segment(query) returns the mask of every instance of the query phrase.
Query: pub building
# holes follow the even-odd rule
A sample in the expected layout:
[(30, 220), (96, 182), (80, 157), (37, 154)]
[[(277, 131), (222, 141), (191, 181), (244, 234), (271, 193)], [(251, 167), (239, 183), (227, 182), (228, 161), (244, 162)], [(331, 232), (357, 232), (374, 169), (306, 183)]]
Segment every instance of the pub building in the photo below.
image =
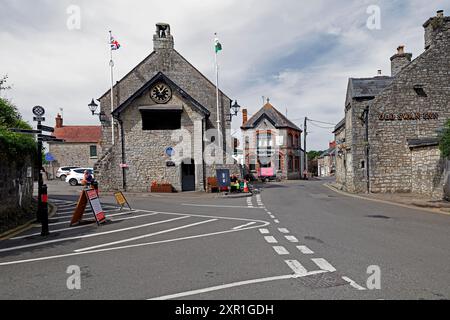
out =
[(450, 17), (444, 16), (444, 12), (440, 10), (423, 24), (425, 31), (425, 51), (413, 60), (411, 53), (405, 53), (403, 45), (399, 46), (396, 53), (391, 58), (391, 76), (382, 76), (380, 71), (377, 77), (365, 78), (349, 78), (345, 107), (345, 117), (336, 127), (334, 132), (337, 143), (336, 175), (338, 185), (344, 190), (356, 193), (408, 193), (421, 194), (433, 199), (443, 199), (443, 187), (445, 183), (444, 162), (439, 149), (439, 135), (450, 116)]

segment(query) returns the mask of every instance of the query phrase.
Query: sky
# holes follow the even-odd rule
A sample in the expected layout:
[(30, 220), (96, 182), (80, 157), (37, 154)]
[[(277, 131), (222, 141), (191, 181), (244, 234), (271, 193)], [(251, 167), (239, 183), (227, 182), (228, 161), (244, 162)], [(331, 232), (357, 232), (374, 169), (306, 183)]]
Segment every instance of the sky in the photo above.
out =
[[(342, 119), (348, 78), (373, 77), (380, 68), (383, 75), (390, 75), (390, 59), (399, 45), (405, 45), (407, 52), (413, 53), (413, 59), (424, 51), (424, 36), (422, 24), (442, 8), (447, 16), (450, 11), (450, 1), (434, 0), (358, 0), (317, 0), (313, 1), (297, 0), (191, 0), (187, 1), (121, 0), (0, 0), (0, 76), (7, 75), (12, 89), (0, 92), (1, 96), (8, 98), (17, 106), (24, 119), (32, 123), (31, 109), (38, 104), (46, 109), (46, 125), (54, 126), (56, 114), (63, 109), (64, 123), (68, 125), (84, 125), (99, 124), (98, 118), (91, 115), (87, 106), (93, 98), (99, 98), (110, 87), (108, 31), (112, 30), (122, 47), (114, 53), (116, 81), (120, 79), (152, 52), (155, 24), (159, 22), (170, 23), (175, 42), (175, 48), (208, 78), (214, 81), (214, 33), (218, 33), (223, 49), (219, 54), (221, 90), (249, 111), (250, 116), (262, 107), (264, 97), (301, 128), (305, 117), (331, 124), (308, 124), (308, 150), (324, 150), (333, 139), (331, 127)], [(233, 119), (233, 129), (238, 132), (243, 119), (241, 115)]]

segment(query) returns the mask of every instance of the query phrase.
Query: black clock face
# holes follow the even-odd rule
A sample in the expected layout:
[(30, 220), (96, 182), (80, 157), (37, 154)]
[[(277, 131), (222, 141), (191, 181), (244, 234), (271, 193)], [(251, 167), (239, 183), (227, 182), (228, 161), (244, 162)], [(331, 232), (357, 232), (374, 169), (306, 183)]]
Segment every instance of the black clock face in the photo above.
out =
[(150, 94), (153, 101), (159, 104), (163, 104), (168, 102), (171, 99), (172, 95), (172, 91), (170, 87), (167, 84), (163, 83), (158, 83), (151, 88)]

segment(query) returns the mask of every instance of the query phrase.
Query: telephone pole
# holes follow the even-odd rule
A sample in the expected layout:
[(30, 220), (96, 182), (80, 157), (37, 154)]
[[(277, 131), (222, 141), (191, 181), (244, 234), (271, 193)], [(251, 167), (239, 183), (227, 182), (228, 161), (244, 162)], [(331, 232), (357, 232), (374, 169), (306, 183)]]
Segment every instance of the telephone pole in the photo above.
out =
[(307, 154), (307, 149), (306, 151), (307, 145), (307, 123), (308, 119), (309, 118), (305, 117), (304, 124), (304, 169), (307, 173), (308, 171)]

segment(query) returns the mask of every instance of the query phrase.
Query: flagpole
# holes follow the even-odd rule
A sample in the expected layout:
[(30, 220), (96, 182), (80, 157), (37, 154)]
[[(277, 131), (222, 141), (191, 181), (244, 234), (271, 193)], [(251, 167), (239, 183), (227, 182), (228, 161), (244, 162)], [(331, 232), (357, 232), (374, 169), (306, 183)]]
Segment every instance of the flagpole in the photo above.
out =
[[(114, 110), (114, 95), (113, 91), (114, 83), (114, 77), (113, 70), (114, 66), (113, 55), (113, 49), (111, 44), (110, 46), (110, 59), (111, 87), (110, 95), (111, 97), (111, 118), (112, 138), (112, 145), (116, 144), (115, 143), (115, 134), (114, 123), (115, 125), (114, 119), (112, 115), (112, 113)], [(111, 43), (112, 35), (112, 31), (109, 31), (110, 35), (110, 41)]]
[[(217, 138), (219, 142), (219, 148), (222, 148), (222, 144), (221, 125), (220, 113), (219, 100), (219, 73), (218, 56), (218, 52), (219, 51), (215, 50), (215, 57), (216, 77), (216, 96), (217, 116), (217, 124), (218, 136)], [(215, 33), (215, 34), (217, 38), (217, 33)]]

